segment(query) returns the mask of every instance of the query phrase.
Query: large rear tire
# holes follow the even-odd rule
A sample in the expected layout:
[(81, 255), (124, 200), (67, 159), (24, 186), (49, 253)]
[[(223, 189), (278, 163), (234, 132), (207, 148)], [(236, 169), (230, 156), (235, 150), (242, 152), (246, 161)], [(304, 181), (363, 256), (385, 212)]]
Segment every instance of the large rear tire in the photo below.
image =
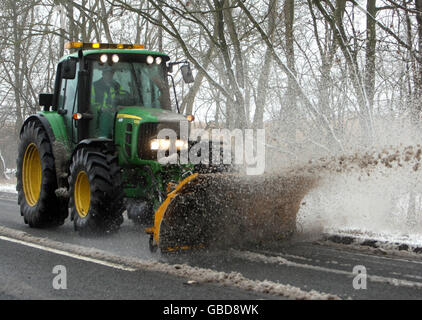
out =
[(24, 218), (25, 223), (34, 228), (42, 228), (59, 226), (63, 224), (68, 214), (67, 203), (56, 196), (57, 182), (54, 158), (50, 142), (44, 128), (37, 121), (32, 121), (26, 124), (20, 137), (20, 141), (18, 149), (17, 166), (17, 180), (18, 202), (21, 214)]
[(117, 163), (117, 156), (102, 153), (94, 150), (79, 149), (74, 156), (70, 169), (69, 183), (70, 189), (70, 202), (71, 216), (74, 222), (75, 230), (82, 234), (98, 234), (112, 232), (118, 230), (123, 221), (123, 214), (124, 208), (123, 199), (124, 195), (121, 183), (121, 175), (120, 168)]

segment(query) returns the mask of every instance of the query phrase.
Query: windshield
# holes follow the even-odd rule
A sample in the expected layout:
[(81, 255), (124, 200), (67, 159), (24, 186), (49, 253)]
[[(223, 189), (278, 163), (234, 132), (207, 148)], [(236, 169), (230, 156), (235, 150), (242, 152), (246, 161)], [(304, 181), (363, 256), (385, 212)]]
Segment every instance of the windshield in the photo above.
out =
[(137, 62), (120, 62), (111, 66), (107, 64), (101, 64), (96, 61), (93, 64), (92, 81), (91, 104), (98, 108), (102, 108), (124, 106), (141, 106), (171, 110), (167, 79), (164, 75), (164, 71), (162, 65), (153, 64), (149, 65), (145, 63)]

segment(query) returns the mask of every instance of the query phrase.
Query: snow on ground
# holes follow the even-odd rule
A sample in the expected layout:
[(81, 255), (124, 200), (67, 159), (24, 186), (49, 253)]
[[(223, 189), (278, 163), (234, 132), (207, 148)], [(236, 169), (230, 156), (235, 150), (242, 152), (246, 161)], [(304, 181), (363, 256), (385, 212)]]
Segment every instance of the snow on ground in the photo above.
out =
[(0, 184), (0, 192), (15, 193), (17, 193), (16, 188), (16, 184), (7, 184), (4, 183)]
[(9, 241), (20, 241), (21, 244), (25, 244), (31, 246), (37, 245), (43, 248), (59, 250), (60, 254), (67, 255), (72, 254), (84, 258), (93, 258), (102, 263), (112, 263), (123, 268), (133, 268), (140, 270), (166, 273), (171, 275), (186, 278), (188, 283), (213, 283), (255, 292), (286, 297), (290, 299), (316, 299), (314, 300), (326, 299), (331, 300), (336, 299), (340, 299), (338, 296), (314, 290), (306, 291), (294, 286), (266, 280), (262, 281), (258, 280), (249, 279), (237, 272), (226, 272), (192, 266), (185, 264), (172, 264), (151, 260), (146, 260), (134, 257), (127, 257), (116, 255), (113, 253), (94, 248), (55, 241), (47, 238), (42, 238), (31, 235), (24, 232), (0, 226), (0, 236)]
[(387, 244), (407, 245), (410, 247), (415, 247), (422, 248), (422, 236), (421, 232), (409, 233), (398, 232), (384, 233), (377, 233), (369, 231), (364, 230), (342, 229), (326, 228), (324, 231), (329, 235), (338, 235), (344, 237), (350, 237), (355, 239), (355, 243), (363, 243), (368, 240), (373, 240), (378, 242), (381, 244), (377, 247), (386, 247)]

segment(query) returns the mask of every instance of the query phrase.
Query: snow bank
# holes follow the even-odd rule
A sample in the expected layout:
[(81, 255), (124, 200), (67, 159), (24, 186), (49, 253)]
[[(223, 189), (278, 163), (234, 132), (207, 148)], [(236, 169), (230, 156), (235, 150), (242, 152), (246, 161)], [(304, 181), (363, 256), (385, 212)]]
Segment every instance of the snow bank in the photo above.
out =
[(0, 184), (0, 192), (15, 193), (17, 193), (16, 188), (16, 184)]

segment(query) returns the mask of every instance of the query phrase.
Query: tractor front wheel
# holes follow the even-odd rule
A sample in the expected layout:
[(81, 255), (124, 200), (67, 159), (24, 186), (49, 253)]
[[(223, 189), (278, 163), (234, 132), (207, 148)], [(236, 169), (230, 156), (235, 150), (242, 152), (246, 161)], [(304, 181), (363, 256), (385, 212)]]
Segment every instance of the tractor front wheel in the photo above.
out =
[(94, 150), (79, 149), (74, 156), (70, 169), (69, 183), (70, 189), (70, 202), (71, 216), (74, 222), (75, 230), (82, 234), (101, 233), (112, 232), (118, 230), (123, 221), (122, 214), (124, 210), (123, 199), (124, 195), (121, 183), (121, 175), (120, 168), (117, 163), (117, 156), (102, 153)]

